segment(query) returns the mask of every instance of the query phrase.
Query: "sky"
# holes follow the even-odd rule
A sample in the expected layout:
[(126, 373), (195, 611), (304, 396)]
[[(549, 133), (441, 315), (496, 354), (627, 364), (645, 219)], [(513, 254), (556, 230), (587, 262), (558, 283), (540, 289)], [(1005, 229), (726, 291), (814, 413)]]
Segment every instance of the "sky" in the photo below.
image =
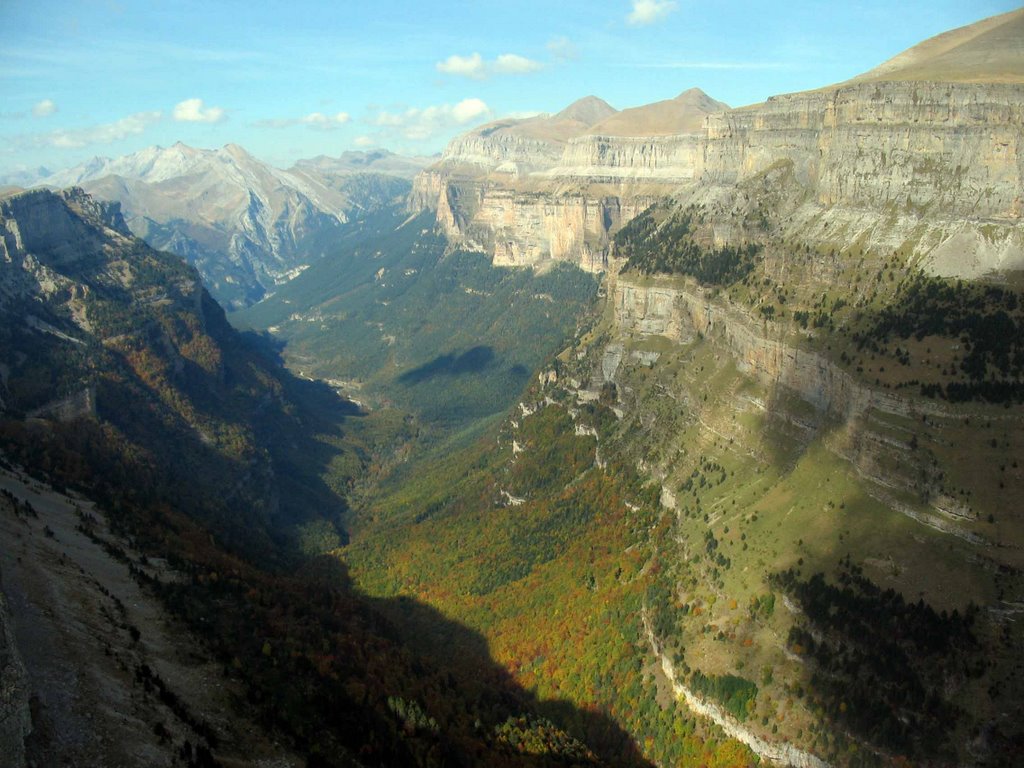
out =
[(734, 107), (759, 102), (774, 94), (810, 89), (848, 79), (935, 34), (1019, 7), (1019, 0), (868, 0), (840, 2), (690, 2), (686, 0), (329, 0), (142, 0), (0, 0), (0, 174), (43, 166), (57, 171), (98, 155), (111, 157), (178, 141), (207, 149), (235, 142), (274, 166), (289, 167), (296, 159), (380, 147), (405, 154), (429, 155), (441, 151), (451, 137), (492, 119), (558, 111), (582, 96), (597, 95), (619, 109), (671, 98), (693, 86)]

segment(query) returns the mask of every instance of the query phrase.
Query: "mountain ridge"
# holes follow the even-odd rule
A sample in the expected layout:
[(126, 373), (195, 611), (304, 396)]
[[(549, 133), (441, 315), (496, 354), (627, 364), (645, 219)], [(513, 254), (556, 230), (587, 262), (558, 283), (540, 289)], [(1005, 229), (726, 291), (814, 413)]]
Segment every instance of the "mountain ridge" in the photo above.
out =
[(212, 150), (199, 149), (177, 142), (168, 148), (153, 146), (119, 158), (95, 158), (75, 167), (34, 180), (34, 185), (60, 188), (77, 185), (105, 199), (119, 201), (131, 229), (157, 247), (173, 251), (197, 265), (214, 294), (233, 307), (248, 305), (322, 255), (325, 243), (351, 220), (382, 207), (399, 205), (413, 172), (422, 162), (380, 151), (348, 154), (332, 160), (325, 157), (298, 163), (290, 170), (280, 170), (258, 160), (237, 143)]
[(674, 98), (620, 111), (591, 126), (588, 132), (595, 135), (624, 136), (657, 136), (699, 132), (703, 127), (704, 118), (709, 114), (730, 110), (729, 105), (712, 98), (695, 86), (684, 91)]

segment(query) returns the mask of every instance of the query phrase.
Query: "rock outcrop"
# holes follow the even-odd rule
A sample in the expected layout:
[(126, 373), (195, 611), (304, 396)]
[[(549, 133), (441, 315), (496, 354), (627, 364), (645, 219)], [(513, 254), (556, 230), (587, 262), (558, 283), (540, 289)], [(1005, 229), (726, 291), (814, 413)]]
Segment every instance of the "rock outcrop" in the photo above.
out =
[(743, 743), (762, 759), (774, 765), (795, 768), (829, 768), (829, 764), (812, 753), (785, 742), (772, 742), (760, 736), (728, 714), (715, 704), (702, 699), (684, 685), (675, 672), (675, 666), (655, 636), (645, 611), (643, 618), (645, 633), (649, 644), (675, 696), (684, 702), (691, 711), (714, 722), (730, 737)]
[(701, 163), (704, 149), (702, 138), (699, 134), (676, 134), (660, 136), (636, 136), (590, 135), (574, 138), (568, 142), (557, 165), (545, 173), (552, 178), (575, 178), (599, 182), (633, 182), (682, 183), (693, 180)]
[(707, 120), (703, 165), (698, 174), (704, 183), (735, 184), (780, 162), (792, 162), (797, 180), (809, 189), (818, 205), (873, 209), (884, 214), (889, 205), (952, 217), (1020, 219), (1024, 156), (1021, 137), (1024, 126), (1024, 86), (1014, 84), (896, 83), (856, 83), (827, 90), (773, 97), (758, 107), (714, 115)]
[(44, 257), (56, 265), (71, 263), (95, 254), (102, 246), (94, 226), (86, 223), (86, 219), (102, 224), (114, 232), (125, 235), (129, 234), (118, 204), (98, 201), (85, 194), (81, 188), (72, 188), (57, 195), (66, 205), (57, 204), (53, 193), (41, 190), (10, 196), (0, 202), (0, 218), (3, 222), (2, 256), (9, 262), (14, 251), (27, 252)]

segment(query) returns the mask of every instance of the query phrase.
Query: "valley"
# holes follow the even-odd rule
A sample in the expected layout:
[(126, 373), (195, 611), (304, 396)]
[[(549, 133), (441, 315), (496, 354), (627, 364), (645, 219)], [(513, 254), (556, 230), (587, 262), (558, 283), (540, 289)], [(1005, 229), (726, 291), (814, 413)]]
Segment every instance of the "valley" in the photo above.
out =
[(1024, 508), (1024, 207), (1024, 11), (1017, 10), (930, 38), (854, 79), (734, 109), (694, 87), (663, 101), (619, 111), (591, 95), (555, 113), (502, 118), (466, 130), (431, 160), (375, 150), (302, 161), (281, 172), (232, 144), (210, 151), (177, 144), (38, 177), (48, 187), (0, 196), (0, 727), (1, 750), (15, 767), (74, 761), (100, 764), (322, 766), (674, 766), (745, 767), (1015, 766), (1024, 750)]

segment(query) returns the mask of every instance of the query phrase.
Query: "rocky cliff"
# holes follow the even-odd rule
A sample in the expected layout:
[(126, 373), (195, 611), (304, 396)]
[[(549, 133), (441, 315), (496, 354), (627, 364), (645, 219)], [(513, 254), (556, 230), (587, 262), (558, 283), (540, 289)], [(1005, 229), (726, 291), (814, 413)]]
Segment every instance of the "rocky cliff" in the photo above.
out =
[(100, 202), (90, 197), (81, 188), (72, 188), (56, 195), (65, 205), (55, 205), (55, 195), (47, 191), (33, 191), (7, 197), (0, 202), (0, 219), (3, 223), (3, 237), (0, 254), (8, 262), (19, 252), (40, 254), (56, 265), (69, 264), (102, 250), (102, 244), (97, 236), (97, 226), (104, 227), (117, 234), (129, 235), (127, 226), (121, 214), (119, 205)]
[(774, 97), (758, 107), (709, 116), (699, 177), (705, 183), (736, 183), (781, 162), (792, 162), (798, 181), (810, 189), (819, 205), (861, 207), (881, 211), (893, 206), (953, 217), (1021, 219), (1024, 166), (1021, 138), (1024, 121), (1024, 86), (1013, 84), (987, 84), (889, 82), (853, 84), (827, 90)]
[[(711, 341), (730, 359), (739, 372), (759, 382), (770, 395), (770, 401), (762, 404), (773, 416), (784, 420), (797, 418), (801, 428), (814, 433), (829, 424), (843, 424), (848, 434), (829, 441), (828, 446), (864, 476), (873, 495), (916, 521), (975, 544), (987, 544), (984, 538), (964, 525), (979, 517), (969, 507), (949, 496), (927, 463), (933, 457), (910, 450), (908, 437), (896, 441), (879, 430), (879, 419), (884, 423), (951, 425), (960, 419), (957, 408), (931, 400), (909, 397), (867, 383), (821, 353), (798, 346), (783, 337), (782, 328), (694, 284), (685, 285), (673, 280), (638, 280), (622, 275), (613, 281), (609, 292), (617, 341), (607, 349), (615, 354), (611, 366), (606, 352), (598, 382), (626, 383), (616, 377), (630, 341), (659, 336), (683, 347), (698, 338)], [(912, 490), (916, 500), (911, 504), (900, 503), (888, 492), (893, 489)], [(812, 406), (798, 417), (791, 402), (801, 402)], [(633, 351), (630, 355), (636, 359), (645, 353)]]
[[(442, 160), (416, 180), (412, 205), (437, 209), (441, 225), (455, 241), (486, 248), (501, 263), (536, 264), (546, 258), (575, 260), (589, 265), (607, 262), (609, 238), (629, 215), (595, 219), (582, 237), (562, 212), (573, 195), (604, 202), (613, 197), (618, 211), (643, 210), (645, 199), (672, 195), (683, 204), (712, 208), (744, 192), (744, 186), (783, 166), (791, 169), (792, 186), (785, 205), (765, 213), (778, 219), (760, 235), (834, 246), (862, 238), (869, 248), (900, 249), (938, 274), (967, 277), (1024, 268), (1024, 146), (1024, 82), (1012, 73), (1024, 56), (1012, 32), (1021, 26), (1021, 11), (983, 22), (985, 35), (959, 31), (953, 43), (942, 44), (942, 65), (891, 66), (884, 72), (819, 90), (773, 97), (759, 105), (733, 110), (700, 94), (683, 93), (689, 112), (667, 112), (664, 103), (618, 113), (559, 143), (466, 136), (455, 140)], [(532, 210), (523, 230), (512, 229), (487, 200), (500, 197), (499, 209)], [(960, 77), (956, 62), (970, 62), (971, 78)], [(985, 46), (1002, 46), (1001, 51), (978, 53)]]
[(553, 116), (495, 123), (453, 140), (440, 162), (415, 178), (410, 203), (415, 210), (435, 209), (438, 223), (454, 243), (486, 250), (500, 266), (535, 266), (551, 260), (573, 262), (588, 270), (603, 271), (609, 267), (611, 234), (658, 198), (693, 178), (703, 146), (695, 128), (711, 110), (725, 107), (694, 88), (669, 101), (618, 112), (590, 96)]
[(572, 139), (567, 144), (557, 165), (547, 171), (546, 175), (553, 178), (565, 177), (602, 182), (633, 182), (682, 183), (693, 180), (703, 160), (704, 143), (700, 134), (677, 134), (662, 136), (633, 136), (589, 135)]

